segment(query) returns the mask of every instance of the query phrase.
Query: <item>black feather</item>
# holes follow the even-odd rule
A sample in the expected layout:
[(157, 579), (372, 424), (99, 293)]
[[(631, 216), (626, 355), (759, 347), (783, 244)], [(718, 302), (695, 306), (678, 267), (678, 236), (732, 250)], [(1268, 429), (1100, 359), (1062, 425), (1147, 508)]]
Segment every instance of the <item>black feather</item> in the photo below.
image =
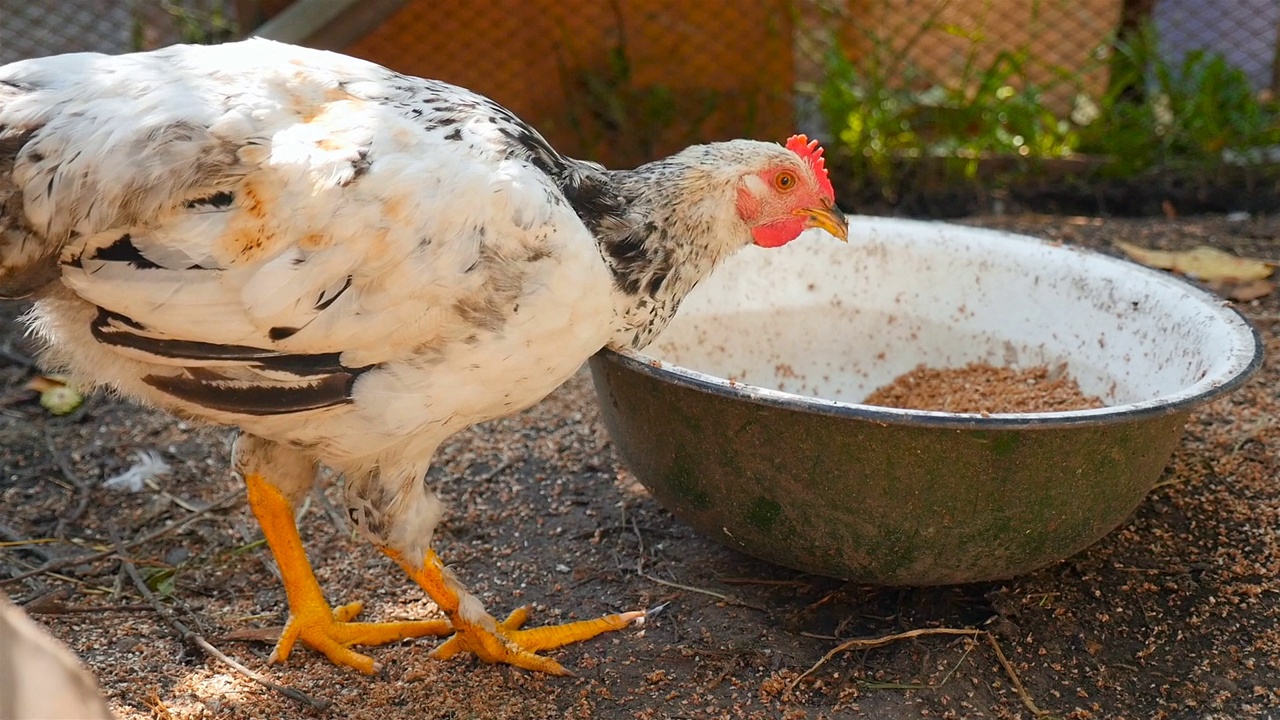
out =
[(122, 315), (101, 309), (91, 326), (91, 332), (98, 341), (108, 345), (133, 349), (149, 354), (170, 359), (206, 362), (219, 361), (231, 364), (240, 364), (256, 369), (285, 372), (305, 377), (315, 377), (335, 373), (359, 373), (369, 368), (349, 368), (341, 364), (339, 353), (290, 354), (268, 349), (239, 345), (223, 345), (196, 341), (152, 338), (129, 331), (146, 332), (144, 326)]
[(329, 307), (347, 290), (352, 286), (352, 276), (347, 276), (342, 286), (332, 296), (325, 298), (322, 292), (313, 308), (319, 311), (325, 310)]
[(359, 373), (337, 373), (320, 377), (310, 382), (285, 385), (239, 385), (225, 381), (183, 377), (148, 375), (141, 378), (150, 386), (177, 399), (217, 411), (256, 416), (280, 415), (308, 411), (352, 403), (351, 391)]
[[(620, 235), (599, 237), (598, 240), (606, 256), (610, 259), (615, 285), (624, 292), (630, 295), (637, 295), (641, 291), (645, 275), (650, 271), (655, 269), (659, 261), (660, 251), (650, 239), (660, 230), (655, 222), (648, 221)], [(657, 267), (657, 273), (664, 275), (670, 270)], [(661, 286), (666, 277), (657, 281), (657, 287)]]
[(500, 128), (498, 132), (511, 141), (515, 154), (527, 160), (540, 171), (553, 176), (559, 175), (559, 171), (563, 166), (563, 161), (555, 151), (543, 140), (530, 129), (517, 126), (513, 128)]
[(657, 294), (666, 280), (669, 274), (669, 270), (662, 270), (655, 273), (648, 279), (646, 289), (647, 293), (652, 296)]
[(228, 191), (220, 191), (206, 197), (198, 198), (187, 201), (184, 205), (189, 209), (194, 209), (200, 206), (208, 206), (219, 209), (223, 209), (228, 207), (234, 202), (235, 198), (234, 194)]
[(92, 327), (96, 328), (109, 329), (112, 322), (135, 330), (146, 331), (147, 329), (144, 325), (122, 314), (107, 310), (103, 308), (99, 307), (97, 316)]
[(342, 183), (343, 188), (358, 180), (370, 171), (372, 164), (368, 157), (370, 152), (369, 148), (361, 148), (358, 152), (356, 158), (351, 162), (353, 170), (352, 176)]
[(97, 249), (90, 259), (111, 262), (122, 262), (127, 263), (138, 269), (144, 270), (153, 269), (164, 269), (160, 265), (145, 257), (132, 241), (131, 234), (125, 233), (109, 245)]
[(620, 220), (626, 212), (627, 208), (624, 198), (620, 195), (605, 173), (588, 168), (567, 175), (559, 185), (562, 193), (584, 225), (594, 234), (598, 234), (599, 229), (608, 222)]

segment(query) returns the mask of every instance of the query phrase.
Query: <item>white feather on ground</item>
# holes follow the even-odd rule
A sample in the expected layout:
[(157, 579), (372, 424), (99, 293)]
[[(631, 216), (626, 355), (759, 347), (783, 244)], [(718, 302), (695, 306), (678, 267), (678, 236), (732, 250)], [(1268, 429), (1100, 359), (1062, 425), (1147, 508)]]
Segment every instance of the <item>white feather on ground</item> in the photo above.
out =
[(170, 465), (162, 459), (158, 453), (148, 450), (134, 451), (135, 462), (126, 470), (105, 480), (103, 486), (112, 490), (122, 490), (130, 492), (140, 492), (148, 481), (168, 474), (171, 470)]

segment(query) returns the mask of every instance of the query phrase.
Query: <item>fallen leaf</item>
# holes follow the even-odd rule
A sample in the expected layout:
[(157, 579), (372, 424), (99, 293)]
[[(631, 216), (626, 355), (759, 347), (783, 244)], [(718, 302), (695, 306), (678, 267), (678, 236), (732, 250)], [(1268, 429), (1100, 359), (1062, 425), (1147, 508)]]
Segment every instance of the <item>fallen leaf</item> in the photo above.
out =
[(40, 405), (54, 415), (59, 416), (69, 414), (78, 408), (83, 402), (83, 396), (73, 389), (67, 386), (57, 386), (40, 393)]
[(39, 375), (34, 377), (25, 384), (26, 389), (42, 393), (52, 389), (65, 386), (66, 382), (63, 377), (55, 375), (45, 376)]
[(36, 376), (26, 384), (26, 388), (40, 393), (40, 405), (54, 415), (65, 415), (77, 409), (83, 402), (83, 397), (79, 392), (67, 385), (63, 377), (52, 375), (50, 376)]
[(1230, 282), (1245, 283), (1263, 279), (1271, 275), (1273, 268), (1272, 264), (1261, 260), (1236, 256), (1216, 248), (1202, 245), (1185, 251), (1166, 251), (1143, 248), (1121, 241), (1116, 241), (1114, 245), (1132, 259), (1147, 266), (1174, 271), (1209, 282), (1226, 283)]
[(1232, 287), (1227, 291), (1226, 295), (1229, 299), (1237, 301), (1245, 302), (1261, 298), (1270, 294), (1274, 291), (1276, 286), (1274, 282), (1266, 279), (1260, 279)]

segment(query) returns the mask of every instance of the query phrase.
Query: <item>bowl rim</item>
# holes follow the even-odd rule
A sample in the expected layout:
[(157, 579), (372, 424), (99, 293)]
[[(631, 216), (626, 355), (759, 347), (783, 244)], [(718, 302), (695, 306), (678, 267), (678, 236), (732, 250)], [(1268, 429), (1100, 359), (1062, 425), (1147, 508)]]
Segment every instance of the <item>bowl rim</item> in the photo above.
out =
[(803, 395), (742, 383), (674, 364), (630, 348), (603, 348), (593, 357), (619, 366), (685, 388), (763, 406), (893, 425), (934, 428), (1007, 430), (1117, 424), (1165, 416), (1189, 410), (1237, 389), (1259, 370), (1263, 361), (1263, 344), (1258, 330), (1244, 315), (1221, 298), (1181, 278), (1146, 266), (1080, 246), (1068, 245), (1018, 233), (943, 222), (881, 218), (865, 218), (881, 225), (913, 226), (917, 228), (947, 225), (967, 233), (987, 235), (1013, 241), (1035, 243), (1054, 251), (1082, 253), (1100, 261), (1122, 264), (1129, 270), (1145, 273), (1160, 282), (1170, 284), (1208, 306), (1219, 318), (1242, 334), (1246, 330), (1252, 342), (1252, 350), (1245, 361), (1241, 352), (1227, 368), (1214, 375), (1208, 375), (1181, 390), (1153, 399), (1092, 409), (1054, 412), (978, 414), (891, 408)]

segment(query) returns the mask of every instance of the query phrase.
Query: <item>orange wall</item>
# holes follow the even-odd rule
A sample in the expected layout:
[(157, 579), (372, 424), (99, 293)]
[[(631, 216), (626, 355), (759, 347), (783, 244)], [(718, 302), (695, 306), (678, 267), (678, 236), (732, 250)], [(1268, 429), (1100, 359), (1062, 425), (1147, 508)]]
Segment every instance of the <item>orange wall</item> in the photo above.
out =
[[(533, 124), (564, 152), (620, 166), (633, 165), (699, 141), (749, 136), (781, 141), (793, 131), (791, 23), (788, 0), (586, 0), (571, 2), (550, 0), (413, 0), (347, 51), (408, 74), (444, 79), (490, 96)], [(625, 44), (630, 76), (624, 79), (617, 71), (616, 47)]]
[[(625, 168), (696, 142), (745, 136), (779, 141), (795, 131), (794, 85), (821, 81), (822, 58), (830, 27), (852, 59), (866, 58), (875, 39), (887, 43), (887, 57), (899, 62), (897, 81), (913, 81), (903, 69), (914, 67), (924, 73), (913, 82), (959, 84), (967, 60), (978, 74), (1002, 51), (1028, 49), (1035, 60), (1030, 75), (1038, 83), (1051, 81), (1055, 64), (1069, 73), (1083, 73), (1084, 89), (1097, 96), (1106, 88), (1107, 70), (1102, 59), (1088, 60), (1089, 50), (1104, 43), (1117, 26), (1124, 0), (482, 0), (408, 0), (399, 11), (346, 51), (405, 73), (448, 80), (490, 96), (534, 125), (565, 153)], [(1075, 90), (1064, 85), (1047, 96), (1050, 106), (1059, 113), (1070, 112)], [(288, 0), (255, 0), (262, 8), (283, 6)], [(619, 68), (617, 49), (625, 48), (627, 76)]]
[[(888, 42), (889, 56), (903, 61), (901, 66), (921, 69), (924, 76), (954, 85), (964, 77), (967, 60), (977, 74), (991, 66), (999, 52), (1027, 49), (1033, 61), (1029, 75), (1033, 82), (1044, 85), (1053, 79), (1052, 65), (1073, 73), (1083, 72), (1084, 89), (1095, 97), (1105, 91), (1108, 75), (1105, 61), (1089, 59), (1090, 51), (1105, 43), (1118, 28), (1123, 0), (845, 0), (842, 40), (846, 53), (855, 60), (871, 52), (873, 38)], [(1075, 93), (1065, 86), (1046, 97), (1055, 111), (1070, 112)]]

